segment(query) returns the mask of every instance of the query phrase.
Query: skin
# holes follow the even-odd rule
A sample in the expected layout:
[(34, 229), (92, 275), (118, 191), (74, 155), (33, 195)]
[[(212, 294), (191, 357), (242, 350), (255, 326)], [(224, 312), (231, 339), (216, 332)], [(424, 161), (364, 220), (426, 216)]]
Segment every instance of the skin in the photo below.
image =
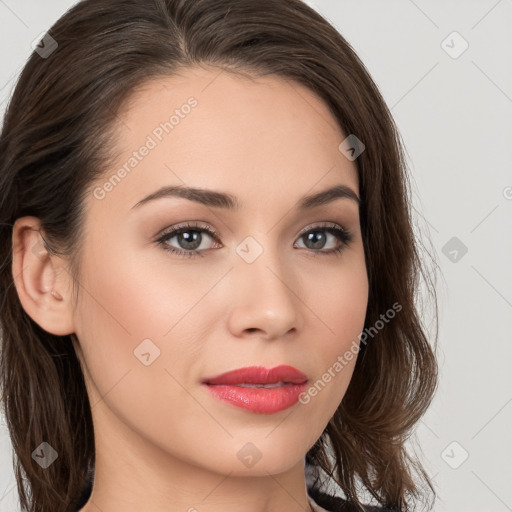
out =
[[(185, 69), (180, 75), (153, 80), (137, 91), (119, 117), (119, 162), (96, 185), (101, 186), (140, 147), (155, 128), (192, 95), (199, 103), (148, 155), (101, 200), (90, 194), (87, 199), (79, 301), (74, 305), (67, 260), (32, 250), (41, 241), (36, 217), (18, 218), (13, 234), (15, 284), (24, 309), (46, 331), (60, 335), (75, 333), (80, 343), (75, 345), (83, 367), (94, 420), (96, 444), (96, 474), (92, 496), (81, 512), (139, 511), (168, 512), (302, 512), (309, 509), (304, 472), (304, 457), (323, 431), (346, 392), (356, 361), (355, 357), (310, 401), (274, 414), (256, 414), (215, 399), (201, 386), (201, 379), (241, 367), (291, 365), (306, 373), (312, 385), (348, 349), (363, 329), (368, 297), (368, 284), (357, 202), (343, 198), (309, 211), (296, 211), (295, 204), (304, 196), (342, 183), (359, 194), (356, 165), (337, 149), (345, 137), (325, 103), (306, 87), (272, 76), (254, 80), (212, 68)], [(133, 209), (134, 204), (164, 185), (180, 184), (236, 194), (243, 207), (237, 212), (204, 205), (181, 198), (162, 198)], [(203, 227), (211, 226), (219, 235), (219, 242), (202, 231), (201, 258), (170, 254), (154, 241), (165, 228), (196, 221)], [(301, 231), (332, 222), (352, 232), (353, 240), (340, 253), (321, 254), (343, 242), (320, 228), (326, 243), (315, 248)], [(263, 251), (250, 265), (235, 250), (248, 235), (259, 243)], [(134, 354), (141, 341), (150, 338), (161, 354), (147, 367)], [(262, 457), (250, 468), (236, 455), (249, 442), (256, 447)], [(172, 237), (166, 245), (188, 250), (179, 236)]]

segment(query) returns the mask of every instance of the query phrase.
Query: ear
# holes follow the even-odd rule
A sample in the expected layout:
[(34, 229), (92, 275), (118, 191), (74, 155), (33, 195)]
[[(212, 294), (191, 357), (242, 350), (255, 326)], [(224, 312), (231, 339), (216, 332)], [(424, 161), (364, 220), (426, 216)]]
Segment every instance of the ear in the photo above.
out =
[(62, 259), (49, 253), (40, 232), (40, 222), (36, 217), (26, 216), (17, 219), (14, 224), (12, 238), (13, 251), (12, 262), (12, 271), (14, 282), (21, 304), (28, 315), (41, 327), (49, 333), (63, 336), (75, 332), (70, 291), (72, 280)]

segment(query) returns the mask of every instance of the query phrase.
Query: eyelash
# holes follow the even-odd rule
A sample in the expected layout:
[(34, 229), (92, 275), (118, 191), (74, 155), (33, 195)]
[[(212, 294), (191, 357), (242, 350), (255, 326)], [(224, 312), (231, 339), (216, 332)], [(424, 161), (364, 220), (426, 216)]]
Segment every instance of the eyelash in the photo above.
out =
[[(162, 234), (155, 242), (162, 246), (162, 249), (173, 254), (186, 257), (204, 257), (205, 250), (184, 250), (171, 247), (165, 242), (177, 235), (188, 231), (205, 232), (215, 240), (218, 241), (219, 235), (213, 228), (190, 223), (184, 223)], [(348, 230), (333, 223), (329, 223), (325, 225), (315, 226), (304, 231), (299, 235), (299, 239), (309, 233), (321, 231), (326, 231), (336, 236), (341, 243), (337, 248), (326, 250), (314, 250), (310, 249), (314, 257), (321, 255), (336, 255), (342, 252), (344, 248), (350, 245), (353, 240), (353, 235)]]

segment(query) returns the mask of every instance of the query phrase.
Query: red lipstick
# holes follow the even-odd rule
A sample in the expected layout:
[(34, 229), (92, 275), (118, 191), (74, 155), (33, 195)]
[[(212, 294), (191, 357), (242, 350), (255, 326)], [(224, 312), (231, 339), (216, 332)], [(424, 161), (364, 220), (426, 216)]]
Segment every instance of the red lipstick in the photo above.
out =
[(269, 369), (259, 366), (246, 367), (224, 373), (220, 375), (203, 379), (202, 383), (211, 394), (218, 399), (225, 401), (235, 406), (260, 414), (272, 414), (288, 408), (296, 403), (300, 394), (305, 390), (308, 376), (292, 366), (282, 365)]

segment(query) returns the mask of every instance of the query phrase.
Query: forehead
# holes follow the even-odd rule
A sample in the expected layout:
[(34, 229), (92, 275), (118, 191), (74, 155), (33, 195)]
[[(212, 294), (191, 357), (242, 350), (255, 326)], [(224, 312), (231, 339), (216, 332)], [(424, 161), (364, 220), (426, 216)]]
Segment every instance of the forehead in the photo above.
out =
[[(131, 95), (118, 116), (118, 158), (111, 174), (124, 167), (123, 177), (109, 195), (111, 200), (122, 200), (131, 206), (144, 195), (161, 186), (174, 184), (228, 190), (241, 197), (251, 195), (269, 198), (270, 188), (290, 197), (293, 201), (313, 188), (342, 183), (358, 190), (357, 167), (337, 149), (345, 136), (328, 107), (314, 92), (298, 83), (273, 75), (250, 78), (215, 68), (188, 68), (179, 71), (177, 75), (154, 78), (141, 86)], [(133, 152), (144, 153), (143, 158)]]

